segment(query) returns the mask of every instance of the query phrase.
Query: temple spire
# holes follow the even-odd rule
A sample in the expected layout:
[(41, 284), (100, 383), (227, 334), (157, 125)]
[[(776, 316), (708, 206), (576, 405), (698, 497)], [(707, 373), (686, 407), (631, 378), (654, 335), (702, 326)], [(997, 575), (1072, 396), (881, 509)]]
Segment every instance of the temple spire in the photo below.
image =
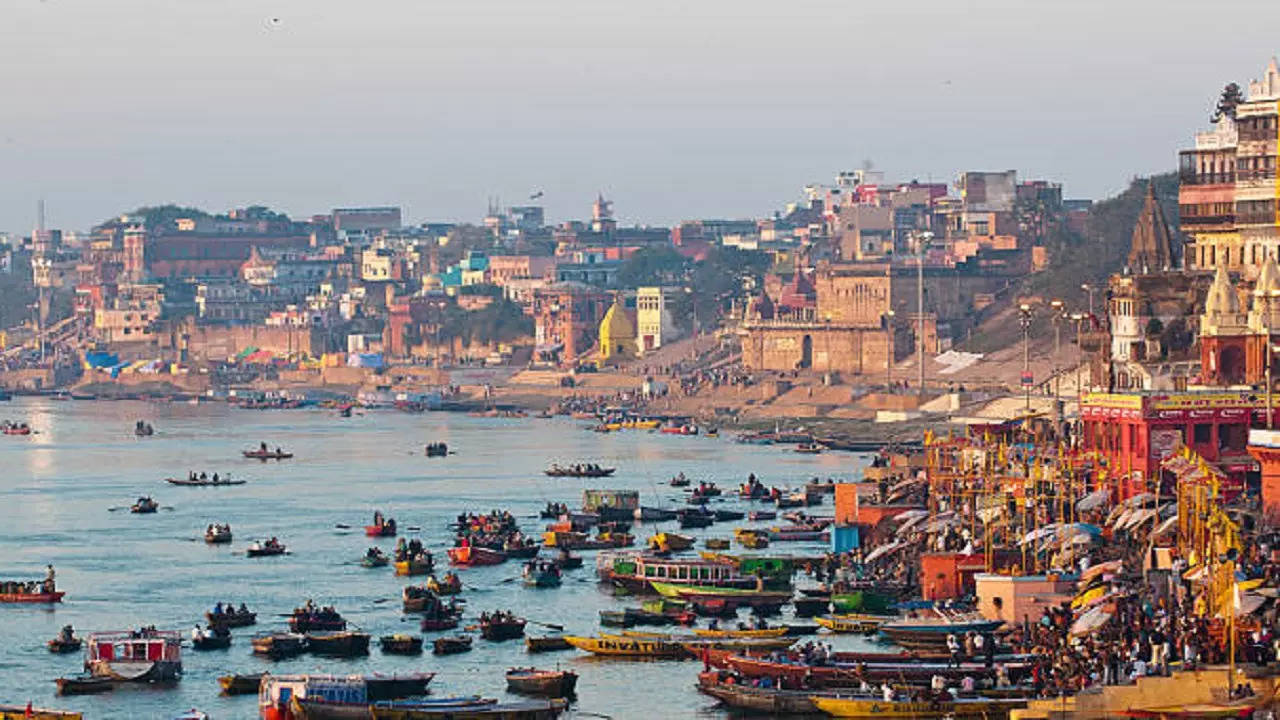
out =
[(1154, 182), (1149, 182), (1141, 211), (1139, 215), (1133, 231), (1128, 263), (1131, 272), (1138, 274), (1149, 274), (1177, 268), (1178, 264), (1173, 248), (1173, 238), (1165, 219), (1161, 207), (1154, 194)]

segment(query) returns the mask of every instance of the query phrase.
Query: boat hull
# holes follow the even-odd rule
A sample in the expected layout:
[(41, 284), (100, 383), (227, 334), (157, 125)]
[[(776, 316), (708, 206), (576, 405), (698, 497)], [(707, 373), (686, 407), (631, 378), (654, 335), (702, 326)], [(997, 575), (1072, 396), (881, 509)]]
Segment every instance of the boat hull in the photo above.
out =
[(52, 593), (36, 593), (32, 594), (20, 593), (0, 593), (0, 603), (56, 603), (61, 602), (65, 592), (61, 591), (57, 591)]
[(448, 555), (451, 564), (462, 567), (495, 565), (504, 562), (507, 556), (499, 551), (473, 546), (449, 548)]

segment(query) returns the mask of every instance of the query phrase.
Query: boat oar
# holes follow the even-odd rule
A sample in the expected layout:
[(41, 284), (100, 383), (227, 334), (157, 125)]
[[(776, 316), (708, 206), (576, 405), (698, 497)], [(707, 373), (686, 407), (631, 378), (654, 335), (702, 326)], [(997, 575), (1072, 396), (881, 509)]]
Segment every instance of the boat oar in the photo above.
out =
[(351, 526), (346, 524), (340, 523), (334, 525), (335, 529), (351, 529)]
[(529, 620), (527, 622), (547, 628), (558, 632), (562, 632), (565, 630), (565, 626), (561, 625)]

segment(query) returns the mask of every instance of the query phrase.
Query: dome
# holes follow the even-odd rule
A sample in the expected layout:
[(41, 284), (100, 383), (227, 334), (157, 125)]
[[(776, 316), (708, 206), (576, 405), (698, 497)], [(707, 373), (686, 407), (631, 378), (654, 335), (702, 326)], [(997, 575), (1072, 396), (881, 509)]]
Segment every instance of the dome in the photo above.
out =
[(600, 334), (602, 338), (634, 338), (637, 333), (619, 297), (606, 313), (601, 323)]

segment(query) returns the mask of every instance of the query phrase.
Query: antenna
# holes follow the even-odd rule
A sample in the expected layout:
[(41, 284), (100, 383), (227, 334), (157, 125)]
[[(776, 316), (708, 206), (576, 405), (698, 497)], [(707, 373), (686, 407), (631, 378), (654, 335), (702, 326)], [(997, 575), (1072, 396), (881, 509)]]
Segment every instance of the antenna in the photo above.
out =
[(42, 232), (45, 230), (45, 202), (42, 196), (38, 201), (37, 231)]

